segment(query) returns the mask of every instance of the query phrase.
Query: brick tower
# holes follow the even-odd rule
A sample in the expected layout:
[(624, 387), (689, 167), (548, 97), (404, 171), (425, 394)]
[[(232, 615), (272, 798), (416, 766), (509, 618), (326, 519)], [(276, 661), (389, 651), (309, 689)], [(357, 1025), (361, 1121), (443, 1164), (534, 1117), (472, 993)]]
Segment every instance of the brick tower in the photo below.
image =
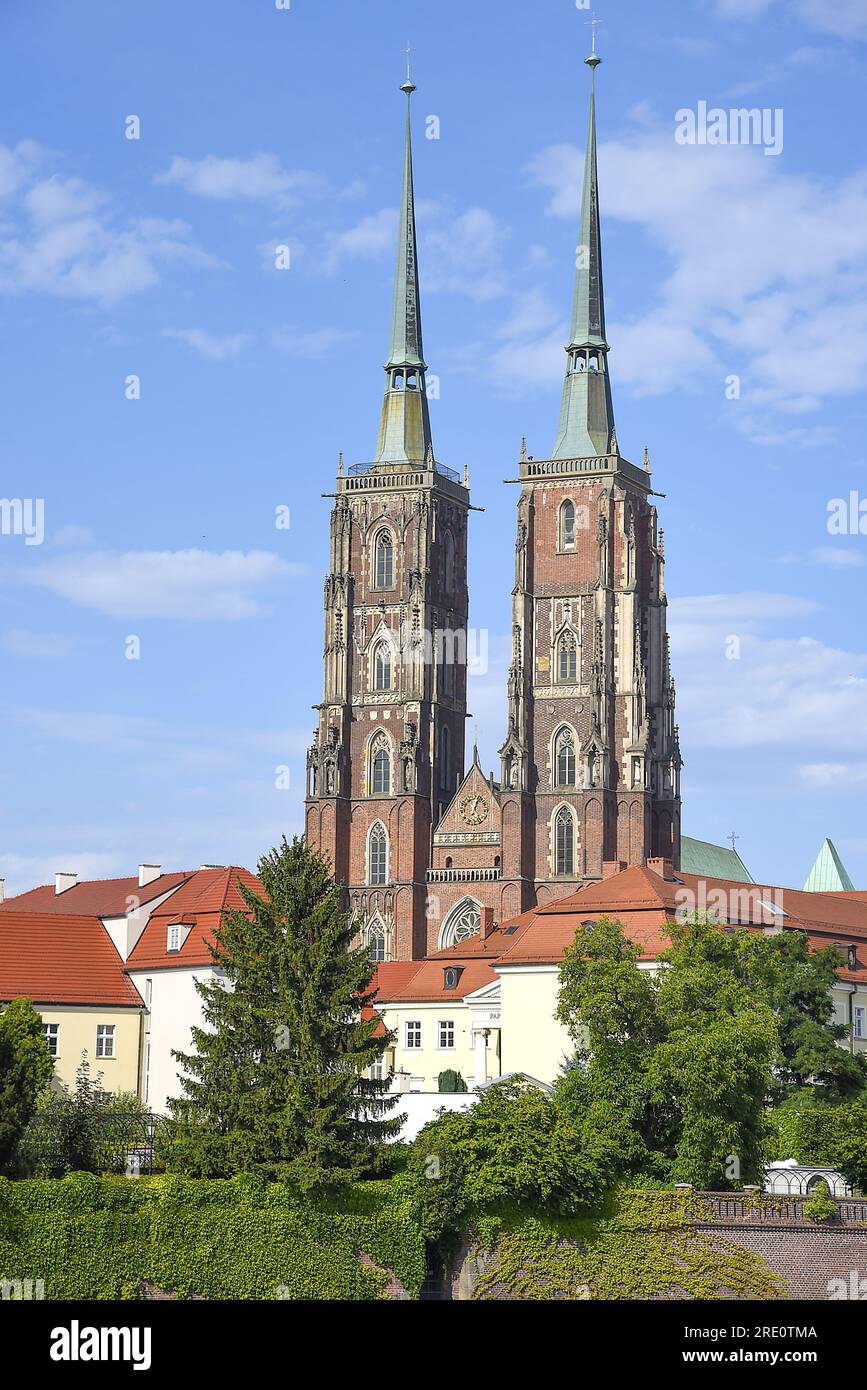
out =
[(410, 960), (426, 952), (427, 875), (431, 862), (432, 830), (463, 777), (466, 706), (467, 549), (468, 492), (465, 479), (436, 462), (430, 429), (419, 298), (410, 115), (413, 84), (408, 78), (405, 150), (390, 347), (378, 444), (374, 462), (339, 470), (331, 519), (330, 571), (325, 582), (324, 694), (314, 742), (308, 754), (307, 840), (329, 856), (374, 959)]
[(680, 861), (680, 760), (667, 635), (663, 537), (658, 529), (647, 456), (641, 469), (620, 455), (615, 429), (606, 340), (596, 154), (595, 71), (600, 62), (595, 47), (587, 62), (591, 70), (590, 107), (570, 340), (559, 427), (551, 458), (537, 461), (522, 449), (513, 604), (513, 651), (508, 690), (508, 734), (502, 749), (502, 800), (507, 791), (521, 799), (522, 875), (534, 884), (537, 902), (564, 895), (584, 880), (601, 877), (606, 860), (640, 865), (653, 856)]

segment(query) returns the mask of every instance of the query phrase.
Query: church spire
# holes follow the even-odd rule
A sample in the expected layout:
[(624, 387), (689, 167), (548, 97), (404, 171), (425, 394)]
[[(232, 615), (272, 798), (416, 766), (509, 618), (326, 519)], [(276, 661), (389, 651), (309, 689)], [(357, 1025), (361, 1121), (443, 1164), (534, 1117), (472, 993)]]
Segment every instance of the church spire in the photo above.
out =
[(432, 449), (421, 326), (411, 138), (410, 98), (416, 89), (408, 73), (406, 82), (400, 87), (407, 97), (404, 173), (400, 210), (390, 349), (386, 367), (386, 387), (375, 463), (382, 464), (424, 463)]
[(595, 49), (595, 28), (593, 50), (585, 61), (591, 70), (589, 124), (582, 195), (580, 232), (577, 253), (570, 342), (567, 347), (568, 361), (558, 433), (552, 458), (564, 458), (605, 455), (617, 448), (607, 357), (609, 348), (606, 340), (597, 169), (595, 94), (595, 71), (601, 61)]

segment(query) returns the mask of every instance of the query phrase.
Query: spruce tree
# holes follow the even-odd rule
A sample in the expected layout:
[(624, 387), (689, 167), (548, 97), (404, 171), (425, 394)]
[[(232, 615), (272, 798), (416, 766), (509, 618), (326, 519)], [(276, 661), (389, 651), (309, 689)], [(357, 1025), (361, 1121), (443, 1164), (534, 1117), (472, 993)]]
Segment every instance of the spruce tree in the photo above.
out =
[(258, 863), (264, 896), (239, 883), (246, 910), (226, 911), (210, 952), (223, 980), (197, 983), (207, 1027), (193, 1029), (194, 1052), (174, 1054), (182, 1068), (183, 1098), (170, 1102), (173, 1119), (168, 1160), (171, 1166), (213, 1175), (253, 1170), (292, 1181), (305, 1190), (325, 1191), (377, 1167), (382, 1161), (382, 1143), (399, 1132), (402, 1119), (387, 1116), (397, 1100), (385, 1094), (389, 1082), (372, 1080), (365, 1074), (383, 1053), (390, 1039), (370, 1011), (373, 968), (365, 947), (352, 945), (353, 932), (327, 861), (299, 839), (284, 840)]

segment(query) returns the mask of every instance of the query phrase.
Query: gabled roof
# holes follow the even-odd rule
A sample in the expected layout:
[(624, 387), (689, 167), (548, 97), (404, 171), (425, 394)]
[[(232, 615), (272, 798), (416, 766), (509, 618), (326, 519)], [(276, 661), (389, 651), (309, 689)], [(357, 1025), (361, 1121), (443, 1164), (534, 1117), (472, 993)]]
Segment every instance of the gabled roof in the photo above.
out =
[(106, 917), (126, 915), (129, 910), (129, 899), (134, 897), (140, 905), (147, 904), (190, 878), (191, 871), (164, 874), (143, 887), (139, 887), (138, 876), (79, 882), (58, 895), (53, 885), (44, 885), (0, 902), (0, 911), (21, 911), (69, 915)]
[(810, 892), (843, 892), (854, 891), (854, 885), (832, 841), (826, 837), (804, 886), (804, 890)]
[[(145, 929), (126, 962), (129, 971), (164, 968), (186, 968), (192, 966), (213, 964), (209, 948), (225, 909), (247, 909), (238, 886), (240, 882), (261, 896), (264, 892), (261, 881), (243, 867), (231, 866), (223, 868), (199, 870), (174, 894), (152, 914)], [(174, 923), (192, 927), (178, 951), (167, 951), (168, 927)]]
[[(719, 911), (727, 923), (765, 929), (797, 929), (805, 932), (815, 949), (837, 943), (857, 947), (856, 968), (840, 970), (841, 979), (863, 981), (867, 976), (867, 895), (856, 893), (816, 893), (770, 885), (744, 884), (739, 880), (712, 879), (680, 872), (666, 880), (648, 868), (634, 866), (524, 914), (514, 944), (501, 953), (494, 963), (496, 968), (543, 963), (558, 963), (581, 923), (607, 916), (621, 921), (629, 937), (642, 946), (642, 959), (653, 960), (670, 944), (667, 928), (679, 911)], [(503, 923), (502, 932), (507, 937), (511, 923)]]
[(141, 1008), (144, 1002), (124, 972), (122, 960), (98, 917), (72, 914), (22, 912), (11, 910), (11, 902), (0, 916), (0, 1001), (5, 1002), (17, 997), (28, 997), (38, 1004), (89, 1004)]
[[(445, 961), (441, 959), (429, 959), (422, 962), (408, 963), (414, 966), (412, 973), (405, 979), (395, 972), (397, 964), (380, 966), (377, 975), (377, 993), (376, 1006), (380, 1009), (391, 1003), (416, 1002), (457, 1002), (487, 985), (496, 984), (497, 977), (493, 970), (494, 960), (488, 961), (476, 959)], [(448, 989), (445, 985), (445, 971), (451, 965), (457, 966), (461, 972), (456, 988)]]
[(749, 883), (755, 882), (739, 855), (735, 850), (709, 842), (682, 836), (681, 841), (681, 869), (687, 873)]

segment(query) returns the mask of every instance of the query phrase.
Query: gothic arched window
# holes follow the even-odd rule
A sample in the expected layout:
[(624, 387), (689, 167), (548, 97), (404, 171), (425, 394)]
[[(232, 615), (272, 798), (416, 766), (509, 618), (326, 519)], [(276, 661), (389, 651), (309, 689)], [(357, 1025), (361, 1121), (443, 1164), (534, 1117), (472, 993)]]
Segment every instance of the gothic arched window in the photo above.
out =
[(439, 785), (441, 789), (448, 790), (451, 784), (449, 761), (449, 731), (447, 726), (443, 725), (440, 729), (438, 751), (439, 775)]
[(444, 589), (447, 594), (453, 594), (455, 587), (455, 548), (454, 539), (451, 531), (446, 531), (444, 546)]
[(558, 677), (561, 682), (574, 682), (577, 678), (577, 643), (575, 633), (571, 631), (565, 631), (561, 636), (558, 643), (558, 654), (557, 659)]
[(571, 810), (563, 805), (556, 813), (554, 827), (554, 844), (555, 874), (560, 875), (572, 875), (574, 871), (574, 841), (575, 837), (574, 828), (574, 822)]
[(394, 580), (394, 547), (391, 532), (387, 529), (383, 529), (378, 532), (374, 544), (375, 549), (374, 582), (377, 588), (392, 588)]
[(387, 639), (382, 639), (376, 644), (373, 657), (373, 687), (376, 692), (389, 691), (392, 687), (392, 656), (391, 647)]
[(391, 790), (391, 760), (388, 736), (381, 732), (376, 734), (370, 745), (370, 784), (372, 795), (389, 795)]
[(386, 884), (388, 880), (388, 838), (387, 833), (383, 825), (378, 822), (371, 828), (368, 839), (368, 884), (372, 886), (378, 886)]
[(451, 946), (479, 934), (481, 927), (481, 907), (474, 899), (465, 898), (454, 908), (445, 921), (440, 936), (440, 948)]
[(576, 758), (574, 737), (570, 729), (561, 729), (555, 737), (554, 749), (555, 785), (559, 787), (575, 786), (576, 777)]
[(571, 500), (565, 500), (562, 505), (560, 511), (560, 549), (565, 550), (573, 550), (575, 546), (575, 506)]
[(367, 932), (367, 941), (370, 960), (377, 963), (386, 961), (386, 935), (384, 927), (379, 920), (375, 919), (369, 926)]

